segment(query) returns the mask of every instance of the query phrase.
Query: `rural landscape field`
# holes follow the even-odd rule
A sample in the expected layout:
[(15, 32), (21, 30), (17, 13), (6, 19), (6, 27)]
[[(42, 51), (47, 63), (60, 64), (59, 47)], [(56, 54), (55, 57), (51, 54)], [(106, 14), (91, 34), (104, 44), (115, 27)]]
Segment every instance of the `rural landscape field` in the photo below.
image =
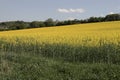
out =
[(120, 80), (120, 0), (0, 0), (0, 80)]
[(28, 29), (20, 30), (8, 31), (0, 32), (0, 80), (120, 80), (120, 21), (114, 21), (110, 22), (101, 22), (97, 23), (79, 24), (71, 25), (56, 27), (42, 28)]

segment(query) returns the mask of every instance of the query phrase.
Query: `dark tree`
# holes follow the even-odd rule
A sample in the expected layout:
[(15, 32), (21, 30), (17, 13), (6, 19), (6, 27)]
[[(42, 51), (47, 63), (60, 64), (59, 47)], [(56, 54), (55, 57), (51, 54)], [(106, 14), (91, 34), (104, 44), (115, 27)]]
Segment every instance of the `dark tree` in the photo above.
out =
[(55, 26), (55, 24), (52, 18), (50, 18), (48, 19), (43, 23), (48, 27), (51, 26)]
[(110, 14), (105, 17), (105, 21), (115, 21), (120, 20), (120, 14)]

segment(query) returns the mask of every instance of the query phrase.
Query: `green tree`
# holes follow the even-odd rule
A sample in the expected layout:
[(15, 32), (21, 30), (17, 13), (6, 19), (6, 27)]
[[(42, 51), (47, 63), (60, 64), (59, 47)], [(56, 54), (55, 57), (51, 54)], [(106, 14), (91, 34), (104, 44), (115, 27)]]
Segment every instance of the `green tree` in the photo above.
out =
[(38, 28), (39, 26), (39, 22), (38, 21), (34, 21), (30, 23), (30, 27), (33, 28)]
[(55, 26), (55, 23), (52, 18), (47, 19), (45, 22), (44, 22), (46, 26)]
[(105, 17), (105, 21), (115, 21), (120, 20), (120, 14), (110, 14)]

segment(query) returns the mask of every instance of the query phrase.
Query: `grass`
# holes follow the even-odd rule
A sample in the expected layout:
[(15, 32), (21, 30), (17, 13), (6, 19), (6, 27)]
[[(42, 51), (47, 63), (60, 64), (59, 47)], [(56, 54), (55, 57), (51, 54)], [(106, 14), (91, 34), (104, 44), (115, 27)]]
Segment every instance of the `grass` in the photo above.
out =
[(96, 63), (92, 64), (88, 63), (71, 63), (60, 60), (57, 60), (45, 58), (37, 55), (28, 54), (24, 53), (20, 54), (12, 53), (2, 53), (1, 55), (2, 57), (0, 74), (0, 80), (119, 80), (120, 78), (120, 66), (115, 64), (110, 64)]
[(10, 31), (0, 32), (0, 80), (119, 80), (120, 78), (120, 21), (117, 21), (113, 22), (94, 23), (88, 24), (82, 24), (66, 26), (57, 27), (43, 28), (23, 30)]

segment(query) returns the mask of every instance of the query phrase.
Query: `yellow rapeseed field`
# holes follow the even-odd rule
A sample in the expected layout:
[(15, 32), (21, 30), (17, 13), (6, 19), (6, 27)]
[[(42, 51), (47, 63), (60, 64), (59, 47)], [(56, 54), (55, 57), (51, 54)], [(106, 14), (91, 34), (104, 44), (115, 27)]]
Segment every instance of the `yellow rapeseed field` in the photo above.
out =
[(118, 44), (119, 41), (120, 43), (120, 21), (115, 21), (117, 22), (110, 22), (96, 23), (86, 24), (82, 24), (66, 26), (54, 27), (46, 28), (42, 28), (30, 29), (20, 30), (10, 31), (0, 32), (0, 40), (4, 40), (2, 41), (12, 43), (14, 44), (18, 42), (17, 41), (16, 39), (19, 39), (19, 44), (20, 42), (23, 43), (27, 43), (27, 44), (36, 42), (43, 43), (47, 43), (51, 44), (56, 43), (62, 44), (60, 43), (66, 43), (70, 45), (82, 45), (97, 46), (101, 40), (106, 43), (112, 42), (110, 43)]

